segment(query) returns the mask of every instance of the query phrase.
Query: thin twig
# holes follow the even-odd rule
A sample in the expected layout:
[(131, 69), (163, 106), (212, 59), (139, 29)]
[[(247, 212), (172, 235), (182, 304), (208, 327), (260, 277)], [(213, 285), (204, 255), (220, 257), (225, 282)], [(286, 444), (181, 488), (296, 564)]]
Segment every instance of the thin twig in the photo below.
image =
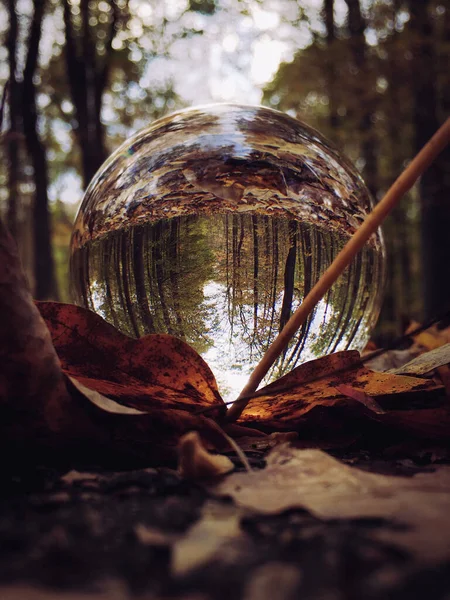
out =
[(436, 133), (411, 162), (394, 183), (383, 198), (366, 218), (305, 298), (303, 302), (296, 310), (280, 333), (269, 347), (261, 360), (255, 368), (248, 381), (238, 398), (227, 412), (227, 421), (232, 422), (239, 417), (249, 401), (247, 397), (255, 391), (264, 377), (316, 305), (323, 297), (365, 244), (402, 197), (413, 185), (450, 141), (450, 119), (449, 117)]
[(251, 472), (252, 469), (248, 460), (244, 452), (233, 438), (232, 438), (221, 428), (219, 424), (212, 420), (211, 423), (214, 427), (224, 438), (232, 449), (237, 455), (247, 472)]

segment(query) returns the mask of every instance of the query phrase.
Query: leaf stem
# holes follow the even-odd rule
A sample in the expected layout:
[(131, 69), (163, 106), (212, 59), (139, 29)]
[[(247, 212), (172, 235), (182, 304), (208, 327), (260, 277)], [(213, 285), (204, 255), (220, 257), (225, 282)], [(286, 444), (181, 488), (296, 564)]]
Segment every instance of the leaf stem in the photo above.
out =
[(235, 403), (230, 408), (227, 413), (227, 421), (231, 422), (236, 420), (242, 413), (250, 399), (245, 397), (254, 392), (266, 374), (313, 309), (351, 262), (356, 254), (364, 245), (403, 196), (414, 184), (422, 174), (432, 163), (438, 155), (450, 143), (450, 117), (444, 123), (396, 180), (382, 199), (369, 214), (361, 225), (307, 295), (302, 303), (293, 314), (282, 330), (272, 343), (254, 370)]

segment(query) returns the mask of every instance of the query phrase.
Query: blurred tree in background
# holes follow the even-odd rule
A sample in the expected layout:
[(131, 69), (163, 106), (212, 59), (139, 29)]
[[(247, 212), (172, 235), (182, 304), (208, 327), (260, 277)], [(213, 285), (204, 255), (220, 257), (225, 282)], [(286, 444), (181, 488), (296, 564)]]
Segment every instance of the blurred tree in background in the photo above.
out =
[[(182, 106), (211, 101), (260, 102), (285, 111), (317, 127), (356, 163), (373, 195), (379, 199), (404, 166), (404, 161), (414, 155), (448, 115), (450, 102), (450, 8), (441, 0), (176, 0), (169, 3), (150, 0), (0, 0), (0, 86), (9, 81), (2, 136), (3, 160), (0, 165), (0, 207), (20, 246), (23, 262), (36, 297), (68, 300), (67, 266), (69, 237), (75, 207), (89, 181), (110, 152), (130, 134), (160, 116)], [(450, 162), (447, 150), (388, 219), (385, 230), (389, 259), (389, 282), (380, 330), (387, 336), (400, 333), (405, 317), (431, 315), (449, 307), (450, 281), (445, 270), (450, 261)]]
[[(360, 0), (345, 0), (347, 9), (345, 17), (338, 26), (334, 20), (336, 0), (323, 0), (323, 30), (316, 32), (312, 43), (298, 51), (291, 62), (281, 65), (273, 81), (266, 87), (263, 98), (266, 104), (308, 120), (344, 150), (361, 170), (364, 180), (375, 197), (379, 199), (404, 167), (404, 159), (415, 155), (449, 114), (450, 72), (450, 10), (441, 3), (430, 0), (415, 1), (383, 0), (364, 2)], [(390, 217), (384, 227), (388, 253), (388, 287), (381, 324), (385, 333), (398, 334), (402, 330), (404, 318), (416, 315), (432, 317), (448, 309), (450, 304), (450, 282), (444, 275), (450, 259), (450, 247), (448, 236), (450, 229), (450, 157), (448, 148), (425, 174), (416, 190), (403, 200)]]

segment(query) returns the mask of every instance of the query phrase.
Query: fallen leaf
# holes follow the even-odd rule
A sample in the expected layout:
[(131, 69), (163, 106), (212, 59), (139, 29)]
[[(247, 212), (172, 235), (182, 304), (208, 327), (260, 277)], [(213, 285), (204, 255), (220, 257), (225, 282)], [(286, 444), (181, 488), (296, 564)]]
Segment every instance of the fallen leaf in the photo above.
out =
[[(390, 417), (389, 424), (397, 423), (406, 428), (408, 422), (402, 423), (401, 413), (411, 406), (411, 398), (420, 398), (423, 405), (427, 408), (427, 401), (442, 392), (442, 386), (430, 380), (407, 376), (395, 375), (370, 371), (360, 361), (359, 353), (355, 351), (348, 351), (333, 354), (301, 365), (288, 374), (252, 395), (250, 401), (241, 417), (240, 422), (255, 426), (269, 426), (276, 429), (296, 429), (307, 421), (308, 412), (318, 408), (343, 407), (356, 414), (362, 408), (361, 399), (354, 401), (340, 391), (343, 385), (374, 399)], [(390, 411), (389, 407), (397, 408), (399, 403), (403, 411)], [(384, 419), (385, 415), (379, 414), (376, 419)]]
[[(76, 373), (82, 363), (95, 370), (101, 363), (102, 348), (110, 361), (117, 366), (133, 360), (142, 349), (144, 363), (130, 365), (130, 372), (137, 378), (140, 369), (153, 374), (160, 391), (169, 390), (163, 401), (171, 397), (182, 400), (165, 403), (160, 399), (149, 413), (130, 406), (125, 406), (78, 381), (72, 381), (63, 372), (48, 329), (33, 301), (22, 272), (15, 243), (0, 221), (0, 308), (2, 312), (0, 327), (0, 384), (1, 450), (10, 461), (73, 464), (124, 464), (137, 463), (175, 464), (178, 438), (189, 431), (198, 431), (211, 447), (222, 447), (223, 441), (214, 422), (206, 417), (193, 415), (179, 407), (216, 404), (222, 406), (222, 401), (215, 392), (213, 376), (206, 365), (193, 350), (186, 351), (186, 361), (181, 358), (182, 342), (157, 338), (156, 343), (128, 346), (125, 339), (121, 348), (125, 354), (114, 363), (113, 345), (108, 346), (108, 340), (121, 335), (108, 325), (107, 333), (103, 328), (104, 322), (94, 315), (77, 321), (73, 330), (57, 318), (65, 313), (64, 305), (44, 304), (44, 312), (54, 318), (53, 341), (59, 348), (66, 348), (74, 363)], [(69, 314), (79, 315), (80, 309), (68, 307)], [(180, 361), (180, 376), (177, 381), (177, 361)], [(96, 335), (105, 344), (95, 345)], [(73, 346), (68, 342), (73, 336)], [(148, 411), (148, 395), (145, 404)]]
[(389, 371), (396, 374), (415, 374), (419, 375), (428, 373), (435, 370), (445, 388), (447, 397), (450, 397), (450, 343), (446, 343), (442, 345), (438, 345), (448, 336), (448, 330), (445, 330), (445, 338), (443, 333), (439, 332), (439, 337), (436, 342), (437, 347), (427, 352), (420, 355), (406, 364), (402, 367)]
[(371, 359), (363, 356), (365, 367), (375, 371), (385, 372), (398, 369), (409, 362), (414, 358), (421, 353), (417, 346), (411, 346), (410, 348), (402, 350), (391, 350), (385, 351), (381, 354)]
[(181, 340), (167, 334), (151, 335), (138, 339), (129, 338), (90, 310), (72, 305), (52, 302), (38, 302), (37, 305), (49, 329), (64, 372), (90, 389), (130, 406), (148, 411), (153, 408), (176, 408), (195, 410), (199, 408), (217, 405), (219, 409), (224, 406), (214, 376), (206, 363), (195, 350)]
[(199, 479), (219, 477), (233, 470), (235, 466), (228, 457), (220, 455), (214, 455), (208, 452), (204, 447), (197, 432), (192, 431), (184, 435), (180, 438), (178, 449), (179, 455), (179, 464), (178, 468), (180, 475), (186, 479)]
[[(78, 444), (77, 451), (80, 460), (86, 461), (92, 451), (93, 457), (105, 464), (124, 464), (131, 463), (142, 464), (172, 465), (177, 462), (177, 447), (180, 437), (191, 431), (197, 431), (209, 448), (222, 449), (226, 444), (215, 423), (206, 417), (192, 414), (186, 411), (172, 408), (166, 409), (153, 409), (148, 413), (122, 405), (113, 400), (87, 390), (87, 394), (83, 392), (83, 386), (78, 383), (76, 387), (69, 379), (69, 388), (73, 385), (72, 396), (73, 402), (81, 412), (82, 418), (80, 423), (74, 422), (69, 435), (83, 441)], [(88, 450), (82, 450), (84, 445)]]
[(107, 412), (115, 414), (119, 413), (129, 415), (143, 415), (145, 412), (116, 402), (111, 399), (104, 396), (95, 390), (89, 388), (73, 377), (68, 377), (71, 383), (81, 394), (92, 402), (96, 406)]
[[(188, 432), (197, 432), (208, 449), (222, 450), (227, 443), (212, 418), (220, 417), (225, 408), (211, 370), (199, 355), (184, 342), (168, 335), (154, 335), (136, 340), (122, 334), (95, 313), (72, 305), (53, 303), (37, 303), (45, 322), (36, 309), (28, 292), (12, 240), (4, 233), (0, 246), (0, 281), (3, 285), (0, 297), (3, 320), (0, 329), (1, 362), (0, 373), (0, 405), (2, 412), (2, 449), (21, 447), (22, 452), (12, 452), (13, 456), (28, 455), (30, 459), (107, 465), (112, 463), (173, 464), (179, 439)], [(372, 426), (374, 419), (382, 426), (401, 428), (411, 434), (446, 439), (450, 432), (450, 411), (442, 402), (442, 387), (433, 381), (407, 376), (373, 372), (363, 366), (357, 352), (341, 352), (301, 365), (289, 374), (254, 394), (238, 425), (224, 426), (235, 436), (256, 436), (258, 427), (270, 433), (302, 431), (302, 443), (325, 447), (343, 446), (364, 435), (363, 419)], [(227, 459), (214, 457), (214, 469), (206, 451), (190, 452), (191, 467), (185, 459), (182, 466), (185, 476), (196, 477), (230, 469)], [(304, 437), (305, 427), (316, 428), (313, 437)], [(266, 447), (275, 443), (263, 437)], [(209, 418), (199, 413), (209, 408)]]
[(412, 406), (410, 410), (390, 410), (378, 418), (382, 424), (391, 425), (396, 428), (401, 429), (409, 435), (416, 435), (421, 438), (425, 438), (436, 443), (440, 442), (447, 445), (450, 432), (450, 411), (448, 405), (444, 405), (436, 407), (415, 409)]
[(230, 496), (243, 508), (265, 514), (275, 514), (295, 508), (303, 508), (320, 519), (343, 519), (380, 518), (389, 520), (398, 526), (374, 534), (398, 545), (413, 553), (417, 559), (425, 563), (450, 559), (450, 523), (448, 519), (450, 508), (450, 466), (439, 466), (435, 472), (417, 474), (412, 477), (396, 477), (369, 473), (347, 465), (319, 450), (302, 450), (283, 445), (277, 447), (268, 455), (266, 469), (246, 473), (234, 473), (207, 488), (219, 496)]
[(2, 446), (8, 448), (9, 460), (20, 459), (10, 450), (24, 441), (28, 442), (32, 440), (36, 446), (48, 444), (50, 439), (55, 441), (60, 432), (71, 420), (69, 397), (57, 354), (53, 346), (50, 334), (32, 299), (21, 266), (16, 244), (0, 219), (0, 403), (2, 430), (1, 441)]
[(401, 375), (422, 375), (428, 373), (433, 370), (450, 363), (450, 343), (446, 343), (418, 356), (399, 368), (389, 370), (389, 373)]

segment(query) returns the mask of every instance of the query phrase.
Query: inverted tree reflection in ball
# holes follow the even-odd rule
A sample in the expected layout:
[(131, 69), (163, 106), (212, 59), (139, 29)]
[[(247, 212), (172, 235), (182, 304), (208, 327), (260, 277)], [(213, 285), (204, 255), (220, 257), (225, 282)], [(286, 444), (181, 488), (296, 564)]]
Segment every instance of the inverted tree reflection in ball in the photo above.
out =
[[(95, 311), (128, 335), (141, 336), (150, 333), (169, 333), (187, 341), (205, 358), (215, 374), (222, 392), (230, 397), (239, 391), (265, 350), (371, 208), (369, 193), (354, 169), (318, 133), (286, 115), (266, 108), (231, 105), (218, 105), (182, 111), (159, 121), (130, 139), (109, 158), (89, 186), (75, 224), (72, 242), (71, 277), (75, 301)], [(284, 374), (299, 363), (338, 350), (363, 347), (378, 316), (383, 279), (383, 250), (380, 235), (375, 235), (309, 317), (267, 377), (274, 378)]]

